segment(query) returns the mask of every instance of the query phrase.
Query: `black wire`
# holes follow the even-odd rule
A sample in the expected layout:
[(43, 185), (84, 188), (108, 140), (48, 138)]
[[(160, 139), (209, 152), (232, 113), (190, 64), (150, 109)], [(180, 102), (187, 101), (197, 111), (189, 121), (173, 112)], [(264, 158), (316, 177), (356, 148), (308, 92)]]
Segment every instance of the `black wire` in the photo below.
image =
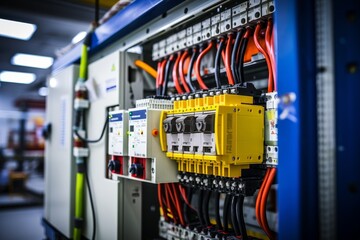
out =
[(237, 196), (233, 196), (232, 198), (231, 205), (231, 217), (233, 229), (235, 231), (235, 235), (238, 236), (240, 235), (240, 231), (236, 215), (236, 209), (237, 201), (238, 197)]
[(88, 175), (88, 172), (86, 164), (86, 160), (84, 161), (85, 167), (85, 174), (86, 184), (88, 189), (90, 201), (91, 207), (92, 216), (93, 220), (93, 227), (92, 240), (94, 240), (96, 236), (96, 218), (94, 204), (91, 190), (90, 183)]
[(246, 226), (244, 218), (243, 210), (244, 196), (242, 195), (241, 194), (238, 198), (237, 204), (236, 207), (236, 212), (237, 220), (240, 226), (240, 233), (242, 237), (243, 240), (247, 240), (248, 238), (246, 230)]
[(210, 221), (209, 212), (209, 205), (211, 193), (210, 191), (205, 191), (204, 202), (202, 206), (204, 208), (202, 209), (203, 213), (204, 219), (206, 226), (210, 226), (211, 225)]
[(198, 215), (200, 222), (201, 226), (204, 226), (205, 228), (205, 221), (203, 217), (202, 205), (203, 203), (203, 190), (199, 190), (198, 203), (197, 209), (198, 211)]
[(224, 229), (222, 227), (222, 226), (220, 214), (219, 208), (220, 210), (220, 194), (219, 192), (215, 192), (215, 213), (217, 229), (220, 230)]
[(74, 130), (75, 135), (82, 141), (86, 143), (96, 143), (100, 141), (103, 137), (107, 126), (108, 124), (108, 116), (106, 116), (106, 118), (101, 134), (99, 138), (95, 140), (91, 140), (83, 138), (79, 133), (77, 129)]
[(241, 42), (239, 58), (239, 78), (240, 76), (239, 83), (241, 84), (245, 82), (244, 71), (244, 58), (248, 42), (249, 38), (243, 38)]
[(192, 74), (193, 66), (197, 57), (198, 53), (197, 55), (198, 50), (195, 46), (192, 51), (192, 54), (189, 65), (188, 72), (187, 76), (186, 81), (192, 92), (194, 92), (196, 91), (196, 87), (195, 86), (192, 82), (191, 76)]
[(95, 3), (95, 23), (97, 27), (99, 23), (99, 0), (96, 0)]
[(242, 27), (237, 33), (234, 46), (231, 57), (231, 68), (234, 78), (235, 84), (239, 83), (240, 79), (238, 68), (238, 61), (237, 56), (239, 55), (240, 49), (239, 47), (244, 30)]
[(223, 49), (225, 45), (224, 44), (224, 39), (221, 39), (216, 53), (215, 62), (215, 77), (216, 85), (218, 89), (221, 89), (220, 65), (221, 55)]
[(171, 62), (170, 57), (166, 63), (165, 71), (164, 76), (164, 80), (162, 92), (162, 96), (165, 96), (167, 92), (167, 88), (169, 80), (169, 76), (172, 60)]
[(226, 194), (224, 202), (223, 213), (223, 222), (224, 230), (225, 232), (229, 232), (228, 223), (228, 216), (230, 205), (230, 195)]

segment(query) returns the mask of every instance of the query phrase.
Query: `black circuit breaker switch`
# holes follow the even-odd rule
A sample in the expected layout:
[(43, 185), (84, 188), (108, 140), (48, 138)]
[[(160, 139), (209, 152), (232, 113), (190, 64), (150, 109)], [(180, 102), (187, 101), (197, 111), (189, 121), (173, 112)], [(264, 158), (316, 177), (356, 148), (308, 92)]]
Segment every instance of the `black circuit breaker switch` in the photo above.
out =
[(200, 132), (208, 134), (214, 133), (215, 129), (214, 123), (215, 121), (215, 114), (206, 114), (202, 115), (201, 115), (196, 118), (196, 128), (198, 132)]
[(177, 117), (169, 117), (165, 119), (163, 123), (164, 129), (166, 133), (177, 133), (177, 129), (176, 125)]

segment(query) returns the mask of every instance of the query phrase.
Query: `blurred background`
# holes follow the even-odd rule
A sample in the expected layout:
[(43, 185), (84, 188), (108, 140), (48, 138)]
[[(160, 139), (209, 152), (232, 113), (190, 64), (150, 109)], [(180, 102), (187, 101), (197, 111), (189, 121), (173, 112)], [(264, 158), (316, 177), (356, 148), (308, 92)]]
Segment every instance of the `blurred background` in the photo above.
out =
[[(58, 57), (62, 55), (83, 39), (95, 16), (95, 0), (35, 0), (31, 1), (23, 0), (2, 0), (0, 6), (0, 121), (0, 239), (44, 239), (43, 229), (40, 224), (43, 211), (44, 183), (44, 139), (42, 135), (42, 130), (45, 123), (45, 101), (47, 93), (47, 83), (53, 61)], [(103, 16), (118, 0), (101, 0), (99, 4), (99, 15)], [(14, 35), (10, 36), (3, 32), (10, 19), (14, 29), (24, 28), (19, 36)], [(11, 78), (15, 73), (29, 74), (22, 78), (29, 81), (20, 83), (15, 81)], [(20, 225), (22, 230), (17, 230)], [(26, 30), (30, 30), (27, 36)]]

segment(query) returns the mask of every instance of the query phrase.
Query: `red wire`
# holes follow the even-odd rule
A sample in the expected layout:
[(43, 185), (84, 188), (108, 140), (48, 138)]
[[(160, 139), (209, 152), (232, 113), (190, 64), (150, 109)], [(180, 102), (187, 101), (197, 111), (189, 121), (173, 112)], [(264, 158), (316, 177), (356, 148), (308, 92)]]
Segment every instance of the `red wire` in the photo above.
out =
[(189, 93), (190, 93), (190, 89), (187, 84), (186, 81), (183, 69), (184, 67), (184, 63), (186, 59), (188, 56), (188, 50), (184, 50), (186, 51), (182, 54), (179, 64), (179, 73), (180, 79), (186, 92)]
[(254, 34), (254, 42), (258, 50), (264, 55), (268, 68), (269, 75), (268, 76), (268, 92), (272, 92), (273, 90), (272, 70), (270, 60), (268, 55), (264, 49), (263, 49), (258, 40), (258, 36), (261, 28), (261, 23), (259, 22), (256, 27)]
[(273, 24), (271, 19), (269, 19), (268, 22), (265, 35), (266, 46), (268, 54), (270, 59), (272, 71), (273, 77), (273, 90), (276, 91), (276, 82), (275, 78), (276, 72), (275, 59), (273, 46), (272, 39)]
[(255, 209), (256, 218), (261, 228), (263, 228), (262, 217), (261, 219), (260, 209), (260, 205), (263, 193), (264, 185), (265, 187), (270, 171), (270, 169), (268, 168), (264, 177), (263, 181), (259, 190), (258, 195), (256, 200)]
[(225, 60), (225, 64), (226, 72), (229, 84), (234, 85), (234, 80), (231, 69), (231, 56), (232, 50), (233, 38), (233, 34), (228, 34), (228, 38), (226, 47)]
[(178, 77), (178, 68), (181, 56), (181, 53), (179, 52), (173, 68), (172, 75), (174, 83), (176, 89), (179, 94), (183, 94), (184, 93), (180, 85)]
[(170, 193), (170, 189), (168, 185), (169, 184), (165, 184), (165, 192), (166, 200), (169, 210), (170, 208), (171, 213), (173, 216), (174, 223), (177, 224), (177, 218), (178, 218), (176, 214), (176, 211), (174, 211), (173, 207), (170, 203), (170, 199), (171, 195)]
[(168, 221), (167, 210), (168, 209), (164, 209), (163, 203), (162, 196), (161, 184), (158, 184), (158, 199), (160, 206), (160, 207), (162, 210), (163, 215), (165, 219), (165, 221)]
[(274, 31), (275, 33), (274, 29), (272, 32), (271, 41), (271, 49), (273, 53), (273, 67), (274, 83), (274, 91), (277, 91), (277, 79), (276, 60), (275, 53), (274, 40), (275, 42), (274, 37)]
[(270, 239), (270, 240), (275, 239), (275, 236), (273, 232), (269, 228), (266, 216), (266, 207), (267, 199), (271, 186), (276, 174), (276, 168), (271, 168), (268, 178), (268, 179), (264, 188), (260, 205), (260, 208), (261, 216), (263, 224), (263, 228), (266, 233)]
[(185, 226), (185, 223), (183, 214), (180, 202), (179, 191), (178, 193), (179, 189), (177, 188), (176, 188), (174, 183), (171, 184), (172, 188), (172, 189), (174, 193), (175, 201), (179, 217), (180, 223), (181, 225)]
[(161, 64), (160, 73), (159, 82), (159, 86), (163, 85), (164, 81), (164, 74), (165, 68), (167, 61), (168, 60), (164, 59)]
[(203, 80), (200, 73), (200, 67), (202, 58), (210, 51), (213, 45), (213, 42), (209, 42), (209, 44), (206, 49), (201, 52), (198, 57), (195, 63), (194, 71), (198, 82), (201, 89), (207, 90), (208, 88), (203, 81)]
[(159, 61), (157, 65), (157, 70), (156, 85), (156, 89), (158, 89), (160, 85), (159, 84), (160, 77), (161, 67), (161, 61)]

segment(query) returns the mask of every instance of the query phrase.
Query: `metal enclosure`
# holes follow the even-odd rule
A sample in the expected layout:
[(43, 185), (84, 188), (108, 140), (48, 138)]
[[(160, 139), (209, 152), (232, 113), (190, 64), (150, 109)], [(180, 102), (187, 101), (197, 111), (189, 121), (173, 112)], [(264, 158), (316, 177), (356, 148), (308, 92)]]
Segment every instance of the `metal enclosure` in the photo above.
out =
[(47, 221), (68, 238), (72, 237), (73, 225), (74, 207), (75, 165), (72, 153), (72, 134), (73, 112), (73, 101), (74, 83), (78, 76), (78, 66), (72, 65), (52, 75), (51, 80), (54, 87), (49, 87), (49, 94), (47, 100), (46, 119), (51, 126), (51, 133), (49, 138), (46, 142), (45, 153), (45, 209), (44, 216)]
[[(128, 108), (132, 106), (131, 101), (131, 95), (129, 86), (132, 86), (134, 97), (138, 98), (142, 98), (142, 84), (139, 78), (135, 76), (130, 85), (127, 81), (130, 75), (130, 70), (133, 62), (139, 55), (133, 54), (129, 54), (117, 51), (102, 58), (90, 64), (88, 71), (88, 84), (92, 84), (88, 88), (93, 88), (93, 94), (88, 112), (87, 121), (88, 139), (95, 139), (99, 137), (105, 121), (107, 117), (107, 108), (118, 106), (121, 108)], [(87, 170), (94, 200), (97, 229), (96, 239), (123, 239), (123, 211), (124, 205), (123, 201), (124, 191), (124, 181), (116, 181), (106, 178), (107, 168), (106, 164), (107, 154), (107, 135), (100, 142), (93, 144), (89, 144), (89, 154)], [(86, 192), (86, 216), (85, 237), (91, 238), (92, 230), (92, 217), (88, 192)]]

